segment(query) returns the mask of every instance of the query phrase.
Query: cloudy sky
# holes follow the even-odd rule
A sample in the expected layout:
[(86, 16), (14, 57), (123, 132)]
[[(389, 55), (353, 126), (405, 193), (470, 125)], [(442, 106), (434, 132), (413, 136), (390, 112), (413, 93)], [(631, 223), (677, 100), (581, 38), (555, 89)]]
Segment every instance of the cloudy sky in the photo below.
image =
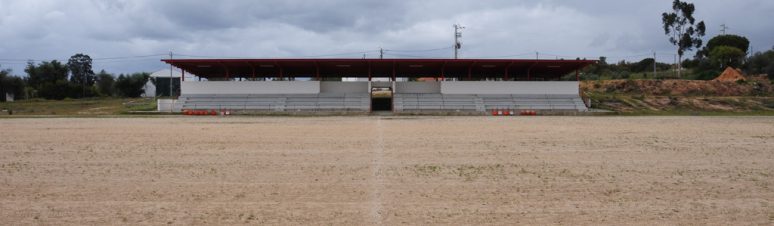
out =
[[(169, 0), (0, 0), (0, 68), (12, 68), (14, 74), (22, 75), (27, 60), (66, 60), (75, 53), (85, 53), (94, 58), (94, 69), (117, 73), (154, 71), (168, 67), (158, 61), (171, 51), (178, 57), (189, 58), (235, 57), (244, 58), (340, 57), (345, 58), (379, 57), (379, 48), (386, 48), (385, 58), (433, 57), (438, 58), (452, 58), (453, 24), (458, 23), (467, 27), (463, 30), (461, 58), (535, 58), (535, 52), (540, 52), (540, 58), (595, 58), (608, 55), (609, 61), (640, 60), (655, 51), (659, 53), (659, 61), (672, 62), (674, 49), (668, 42), (661, 25), (660, 14), (671, 9), (671, 0), (462, 0), (387, 1), (383, 0), (225, 0), (221, 1)], [(697, 8), (696, 18), (706, 21), (708, 28), (706, 40), (720, 33), (720, 24), (727, 24), (730, 33), (744, 35), (750, 39), (755, 50), (771, 49), (774, 44), (774, 23), (770, 22), (774, 4), (772, 0), (693, 0)]]

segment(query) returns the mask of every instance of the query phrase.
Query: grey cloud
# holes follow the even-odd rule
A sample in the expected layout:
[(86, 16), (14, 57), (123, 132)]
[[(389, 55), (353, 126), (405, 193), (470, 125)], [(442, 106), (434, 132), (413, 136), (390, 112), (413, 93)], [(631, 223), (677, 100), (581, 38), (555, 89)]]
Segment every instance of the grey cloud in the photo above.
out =
[[(669, 53), (674, 51), (660, 27), (660, 13), (670, 9), (671, 0), (641, 1), (600, 0), (596, 1), (568, 0), (493, 0), (487, 1), (465, 0), (394, 1), (302, 0), (232, 0), (228, 1), (156, 0), (116, 0), (112, 1), (86, 0), (59, 1), (53, 0), (0, 0), (0, 41), (0, 59), (65, 59), (75, 53), (84, 52), (96, 58), (103, 57), (159, 54), (172, 50), (180, 54), (212, 56), (261, 57), (290, 57), (324, 55), (336, 53), (371, 51), (382, 47), (393, 50), (418, 50), (449, 47), (452, 42), (452, 23), (461, 23), (468, 27), (464, 31), (462, 57), (518, 56), (532, 58), (535, 51), (568, 57), (629, 56), (655, 51)], [(731, 32), (747, 36), (758, 50), (774, 46), (774, 25), (768, 21), (769, 12), (774, 11), (774, 0), (741, 0), (734, 3), (696, 0), (698, 18), (707, 21), (710, 30), (706, 39), (719, 33), (718, 26), (723, 22), (732, 27)], [(95, 68), (115, 72), (152, 71), (166, 67), (157, 58), (112, 62), (95, 62)], [(451, 57), (451, 48), (424, 52), (388, 52), (389, 57), (419, 56), (424, 57)], [(23, 65), (0, 61), (1, 67), (11, 67), (18, 74), (23, 73)], [(335, 57), (362, 57), (361, 52)], [(376, 57), (378, 53), (368, 52), (367, 57)]]

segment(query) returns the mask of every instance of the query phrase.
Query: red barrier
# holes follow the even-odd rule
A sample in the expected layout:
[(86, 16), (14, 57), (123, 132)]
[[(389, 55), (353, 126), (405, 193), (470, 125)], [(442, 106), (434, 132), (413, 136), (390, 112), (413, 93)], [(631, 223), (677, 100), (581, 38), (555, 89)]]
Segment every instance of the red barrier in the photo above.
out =
[(537, 115), (537, 112), (533, 110), (524, 110), (520, 112), (520, 115), (525, 116), (533, 116)]

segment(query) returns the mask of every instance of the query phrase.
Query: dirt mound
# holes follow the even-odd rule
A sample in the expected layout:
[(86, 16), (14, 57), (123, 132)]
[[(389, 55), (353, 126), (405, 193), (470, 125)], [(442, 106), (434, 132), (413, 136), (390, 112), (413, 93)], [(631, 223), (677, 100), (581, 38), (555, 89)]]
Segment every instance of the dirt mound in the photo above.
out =
[(685, 96), (769, 96), (774, 94), (774, 87), (767, 79), (759, 79), (750, 77), (743, 83), (714, 81), (686, 80), (613, 80), (591, 81), (582, 81), (581, 88), (584, 92), (601, 93), (635, 94), (636, 95), (654, 95), (658, 96), (662, 95)]
[(723, 73), (713, 80), (713, 81), (730, 82), (735, 82), (739, 80), (746, 80), (745, 78), (739, 70), (731, 67), (727, 67)]
[(659, 112), (677, 114), (692, 113), (726, 112), (731, 113), (771, 111), (774, 110), (774, 97), (737, 97), (709, 96), (705, 97), (695, 96), (651, 96), (629, 95), (602, 96), (597, 96), (596, 99), (592, 99), (592, 106), (621, 113), (646, 113), (646, 114)]

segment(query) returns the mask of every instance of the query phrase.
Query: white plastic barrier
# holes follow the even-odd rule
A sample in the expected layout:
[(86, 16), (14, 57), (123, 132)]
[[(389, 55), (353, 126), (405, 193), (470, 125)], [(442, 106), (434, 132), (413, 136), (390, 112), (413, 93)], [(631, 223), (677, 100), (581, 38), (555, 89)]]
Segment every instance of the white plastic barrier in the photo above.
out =
[(505, 94), (528, 95), (579, 95), (579, 82), (575, 81), (538, 81), (534, 82), (520, 81), (450, 81), (441, 83), (441, 94)]
[(320, 93), (369, 93), (369, 82), (328, 82), (324, 81), (320, 83)]
[(217, 81), (197, 82), (193, 81), (191, 82), (183, 82), (181, 85), (181, 91), (183, 95), (200, 94), (284, 94), (316, 94), (320, 93), (320, 81)]
[(162, 112), (180, 112), (182, 108), (183, 104), (183, 102), (176, 99), (157, 99), (157, 111)]
[(416, 94), (422, 93), (427, 94), (436, 93), (441, 93), (441, 82), (395, 82), (395, 93), (418, 93)]

